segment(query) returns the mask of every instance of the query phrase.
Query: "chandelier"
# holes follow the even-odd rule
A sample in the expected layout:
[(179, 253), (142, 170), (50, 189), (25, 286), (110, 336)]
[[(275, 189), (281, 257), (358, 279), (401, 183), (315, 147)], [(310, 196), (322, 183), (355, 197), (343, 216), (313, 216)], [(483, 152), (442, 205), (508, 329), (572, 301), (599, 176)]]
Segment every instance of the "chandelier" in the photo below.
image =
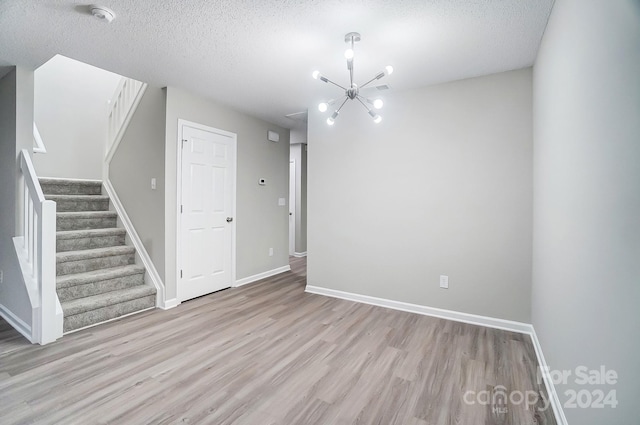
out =
[(380, 109), (383, 105), (382, 99), (370, 99), (360, 95), (360, 91), (373, 82), (393, 73), (393, 66), (387, 66), (380, 72), (367, 82), (359, 86), (354, 83), (354, 45), (361, 40), (361, 35), (356, 32), (351, 32), (345, 35), (345, 41), (349, 46), (344, 54), (347, 61), (347, 68), (349, 72), (350, 85), (347, 89), (324, 76), (318, 71), (314, 71), (312, 75), (314, 79), (318, 79), (323, 82), (332, 84), (344, 90), (344, 98), (342, 97), (325, 102), (319, 104), (318, 109), (322, 112), (326, 112), (330, 106), (342, 100), (340, 105), (326, 121), (328, 125), (333, 125), (342, 108), (348, 100), (356, 100), (363, 105), (375, 123), (380, 123), (383, 118), (367, 105), (372, 105), (374, 109)]

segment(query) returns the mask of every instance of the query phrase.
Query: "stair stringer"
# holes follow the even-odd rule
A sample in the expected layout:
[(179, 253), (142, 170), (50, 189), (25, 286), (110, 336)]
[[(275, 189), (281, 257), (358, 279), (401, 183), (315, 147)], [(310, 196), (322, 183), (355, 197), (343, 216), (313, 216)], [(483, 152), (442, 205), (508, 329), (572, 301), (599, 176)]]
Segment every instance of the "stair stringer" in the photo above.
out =
[(136, 250), (136, 258), (141, 261), (145, 269), (145, 283), (149, 283), (156, 288), (156, 307), (166, 310), (177, 306), (179, 303), (176, 299), (166, 300), (165, 295), (165, 286), (156, 269), (133, 224), (127, 214), (125, 209), (108, 177), (103, 182), (103, 187), (105, 192), (109, 197), (111, 202), (110, 205), (117, 214), (119, 221), (126, 230), (128, 238)]

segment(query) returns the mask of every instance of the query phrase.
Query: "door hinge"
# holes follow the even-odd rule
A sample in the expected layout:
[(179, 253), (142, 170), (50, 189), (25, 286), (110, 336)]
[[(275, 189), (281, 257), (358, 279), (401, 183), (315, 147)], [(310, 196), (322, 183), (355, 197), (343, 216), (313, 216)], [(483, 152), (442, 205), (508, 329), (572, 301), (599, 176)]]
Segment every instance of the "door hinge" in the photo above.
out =
[(180, 209), (180, 213), (183, 213), (183, 205), (179, 206), (182, 207)]
[(189, 139), (182, 139), (182, 146), (184, 149), (184, 144), (189, 141), (187, 140)]
[(184, 271), (180, 270), (180, 278), (184, 277), (183, 276), (183, 272)]

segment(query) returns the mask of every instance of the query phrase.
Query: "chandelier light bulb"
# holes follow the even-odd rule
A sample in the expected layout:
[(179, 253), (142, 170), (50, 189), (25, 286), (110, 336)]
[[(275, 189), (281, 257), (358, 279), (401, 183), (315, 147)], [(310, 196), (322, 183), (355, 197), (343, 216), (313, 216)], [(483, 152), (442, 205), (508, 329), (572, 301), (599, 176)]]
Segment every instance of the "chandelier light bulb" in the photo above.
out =
[(383, 99), (375, 99), (373, 102), (373, 104), (374, 108), (379, 109), (381, 109), (383, 107), (384, 103), (382, 100)]
[(326, 112), (328, 108), (328, 104), (323, 102), (318, 105), (318, 108), (320, 112)]
[(329, 126), (330, 126), (334, 125), (335, 121), (332, 117), (328, 117), (326, 121)]
[(381, 122), (382, 121), (382, 117), (380, 115), (376, 115), (376, 116), (373, 121), (377, 124)]
[(312, 73), (312, 77), (315, 79), (318, 79), (320, 76), (320, 72), (316, 70)]
[(386, 72), (385, 73), (386, 75), (390, 75), (392, 74), (394, 70), (392, 66), (386, 66), (385, 69)]
[(353, 59), (354, 55), (354, 50), (350, 48), (345, 51), (344, 55), (347, 60)]

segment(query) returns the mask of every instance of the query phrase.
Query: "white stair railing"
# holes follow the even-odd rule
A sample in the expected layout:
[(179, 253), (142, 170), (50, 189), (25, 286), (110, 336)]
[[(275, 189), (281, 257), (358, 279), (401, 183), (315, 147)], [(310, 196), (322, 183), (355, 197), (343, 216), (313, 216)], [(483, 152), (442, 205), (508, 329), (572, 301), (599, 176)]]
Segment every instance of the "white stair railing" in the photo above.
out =
[(34, 143), (33, 152), (36, 153), (45, 153), (47, 152), (41, 136), (35, 121), (34, 120), (33, 127), (33, 131)]
[(116, 89), (113, 97), (109, 104), (106, 158), (109, 160), (115, 151), (132, 116), (131, 112), (135, 110), (142, 97), (147, 85), (139, 81), (129, 78), (123, 77)]
[(32, 340), (43, 345), (54, 341), (63, 335), (63, 316), (56, 290), (56, 203), (45, 199), (35, 172), (28, 150), (22, 149), (20, 164), (20, 170), (24, 180), (24, 187), (23, 251), (19, 257), (24, 260), (21, 264), (26, 284), (31, 287), (35, 287), (36, 299), (33, 306), (34, 312), (32, 316)]

